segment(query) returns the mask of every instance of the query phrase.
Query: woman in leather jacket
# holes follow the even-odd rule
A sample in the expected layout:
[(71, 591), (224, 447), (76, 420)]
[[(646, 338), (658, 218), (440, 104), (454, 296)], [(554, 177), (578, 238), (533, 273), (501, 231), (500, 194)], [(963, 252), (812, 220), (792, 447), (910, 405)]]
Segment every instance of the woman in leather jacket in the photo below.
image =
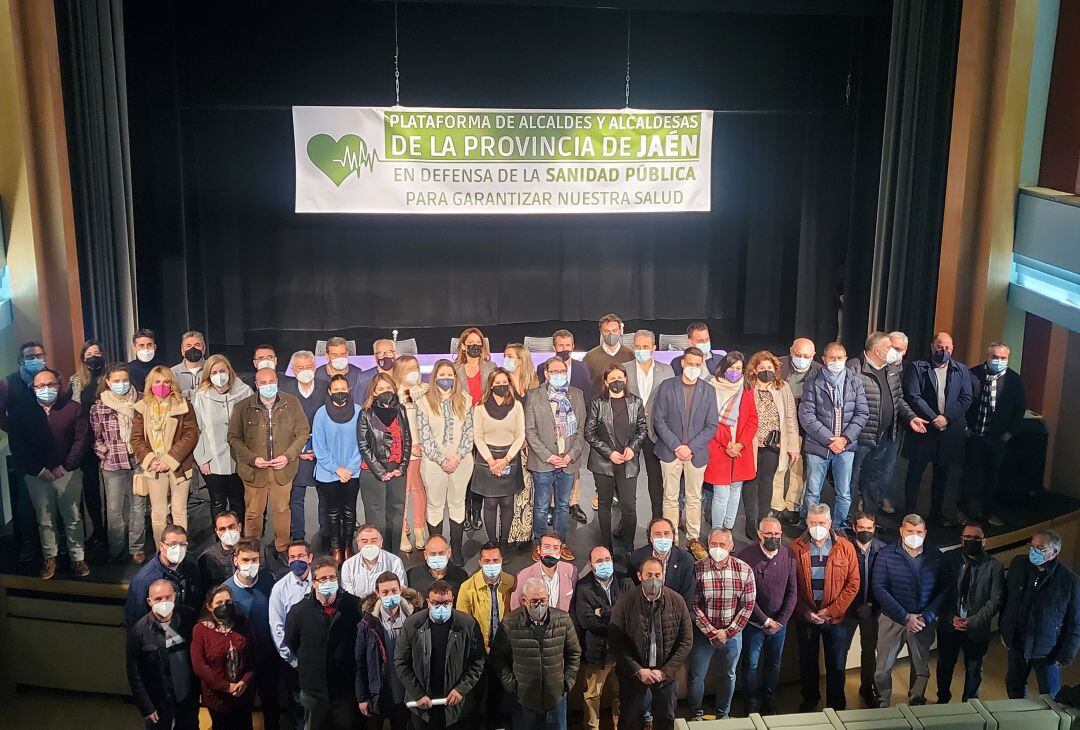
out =
[(394, 553), (400, 550), (408, 463), (411, 456), (411, 436), (406, 408), (400, 401), (396, 383), (390, 375), (378, 372), (373, 379), (358, 419), (357, 432), (360, 451), (363, 459), (360, 477), (360, 495), (364, 505), (366, 521), (377, 526), (382, 533), (385, 547)]
[(618, 537), (627, 543), (628, 549), (633, 548), (637, 525), (636, 506), (636, 480), (639, 472), (638, 452), (646, 433), (646, 421), (643, 400), (627, 391), (627, 376), (625, 366), (614, 362), (605, 369), (602, 377), (603, 391), (589, 403), (583, 437), (591, 448), (588, 460), (588, 469), (593, 473), (598, 496), (598, 520), (600, 527), (602, 544), (611, 549), (613, 536), (611, 527), (613, 494), (618, 493), (622, 517)]

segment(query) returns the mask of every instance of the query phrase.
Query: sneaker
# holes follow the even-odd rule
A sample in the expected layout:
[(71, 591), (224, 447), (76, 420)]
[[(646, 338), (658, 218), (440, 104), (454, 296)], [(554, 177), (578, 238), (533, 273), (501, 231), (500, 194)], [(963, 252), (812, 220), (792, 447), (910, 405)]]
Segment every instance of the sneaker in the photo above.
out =
[(576, 557), (570, 547), (564, 543), (562, 546), (560, 556), (561, 560), (565, 561), (570, 562), (574, 561)]
[(57, 558), (55, 557), (45, 559), (45, 560), (39, 574), (39, 578), (43, 580), (50, 580), (55, 576)]
[(889, 499), (883, 499), (881, 505), (881, 510), (886, 514), (890, 515), (895, 513), (895, 509), (893, 505)]
[(595, 491), (592, 498), (591, 506), (594, 511), (599, 510), (598, 495)]
[(85, 560), (81, 560), (77, 561), (73, 561), (70, 566), (77, 577), (87, 577), (90, 573), (90, 569)]
[(994, 514), (992, 514), (987, 517), (987, 523), (995, 527), (1001, 527), (1006, 525), (1006, 522), (998, 516)]
[(698, 539), (694, 538), (687, 542), (686, 548), (693, 556), (696, 561), (704, 560), (705, 558), (709, 557), (709, 552), (705, 545)]
[(695, 714), (689, 718), (688, 722), (693, 722), (704, 721), (704, 712), (695, 713)]

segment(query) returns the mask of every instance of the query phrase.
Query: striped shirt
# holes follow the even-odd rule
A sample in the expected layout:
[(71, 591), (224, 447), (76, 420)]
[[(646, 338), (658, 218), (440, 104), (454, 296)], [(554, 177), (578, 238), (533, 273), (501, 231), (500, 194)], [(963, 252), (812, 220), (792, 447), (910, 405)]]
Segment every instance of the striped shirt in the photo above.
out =
[(810, 551), (811, 561), (810, 565), (811, 579), (811, 588), (814, 601), (819, 604), (823, 598), (825, 584), (826, 568), (832, 545), (831, 537), (827, 537), (823, 545), (819, 546), (811, 540), (810, 545)]

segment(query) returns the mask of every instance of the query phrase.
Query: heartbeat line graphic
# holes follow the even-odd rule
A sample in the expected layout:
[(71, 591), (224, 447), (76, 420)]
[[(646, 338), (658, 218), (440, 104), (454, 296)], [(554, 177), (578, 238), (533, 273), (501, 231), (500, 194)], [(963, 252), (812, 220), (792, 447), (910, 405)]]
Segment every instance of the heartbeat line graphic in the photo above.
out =
[(361, 139), (359, 142), (358, 149), (354, 151), (350, 146), (343, 147), (342, 158), (331, 160), (351, 172), (359, 173), (360, 167), (365, 167), (372, 172), (377, 159), (377, 153), (373, 150), (369, 151), (365, 142)]

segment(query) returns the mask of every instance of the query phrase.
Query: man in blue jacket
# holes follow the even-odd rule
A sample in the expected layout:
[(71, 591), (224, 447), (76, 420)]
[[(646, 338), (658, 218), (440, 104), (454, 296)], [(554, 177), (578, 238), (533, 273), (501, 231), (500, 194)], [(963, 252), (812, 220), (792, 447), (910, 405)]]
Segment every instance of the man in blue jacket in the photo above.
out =
[(158, 546), (158, 554), (151, 558), (135, 573), (129, 584), (125, 610), (125, 626), (131, 627), (151, 609), (146, 602), (151, 584), (160, 579), (167, 579), (175, 585), (175, 603), (189, 607), (196, 612), (201, 608), (204, 597), (203, 582), (195, 558), (187, 559), (188, 537), (186, 530), (178, 525), (169, 525), (163, 530)]
[(1033, 534), (1028, 554), (1015, 557), (1007, 573), (1006, 584), (1007, 602), (1000, 621), (1001, 638), (1008, 648), (1008, 663), (1005, 681), (1009, 698), (1024, 698), (1029, 673), (1035, 671), (1039, 692), (1055, 697), (1060, 687), (1060, 669), (1072, 663), (1080, 646), (1080, 581), (1074, 573), (1058, 561), (1061, 549), (1061, 536), (1053, 530), (1043, 530)]
[(653, 424), (657, 437), (654, 453), (660, 461), (663, 478), (663, 514), (674, 525), (679, 525), (679, 499), (681, 482), (685, 480), (685, 514), (688, 548), (695, 542), (699, 543), (702, 487), (705, 469), (709, 459), (709, 443), (715, 434), (719, 418), (714, 388), (701, 379), (703, 373), (704, 353), (696, 347), (689, 347), (682, 353), (683, 371), (679, 377), (668, 379), (661, 384), (653, 411)]
[(804, 385), (803, 396), (798, 408), (799, 422), (805, 432), (804, 447), (806, 462), (806, 488), (802, 510), (804, 520), (809, 508), (820, 502), (821, 491), (827, 472), (831, 467), (835, 491), (834, 520), (840, 530), (846, 524), (851, 502), (850, 488), (853, 463), (860, 433), (867, 423), (869, 412), (862, 379), (846, 369), (847, 352), (841, 343), (831, 342), (825, 348), (823, 355), (824, 367)]
[(901, 649), (906, 643), (910, 654), (912, 679), (908, 694), (908, 705), (926, 705), (925, 693), (930, 675), (929, 655), (934, 639), (934, 626), (942, 593), (939, 578), (940, 553), (936, 550), (928, 551), (924, 546), (927, 529), (924, 519), (915, 513), (904, 517), (900, 527), (900, 541), (877, 552), (872, 571), (873, 595), (881, 611), (878, 634), (875, 685), (883, 707), (890, 706), (892, 699), (892, 670)]

